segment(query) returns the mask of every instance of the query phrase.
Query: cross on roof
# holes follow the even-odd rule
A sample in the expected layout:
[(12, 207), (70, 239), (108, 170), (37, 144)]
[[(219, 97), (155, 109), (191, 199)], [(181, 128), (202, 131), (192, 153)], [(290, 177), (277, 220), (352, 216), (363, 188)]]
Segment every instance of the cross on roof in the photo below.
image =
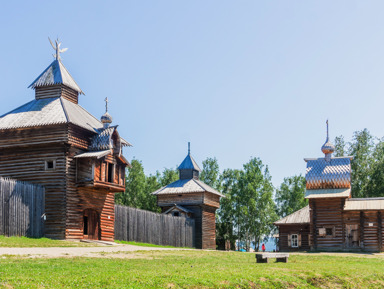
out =
[(60, 49), (61, 43), (60, 41), (59, 43), (59, 39), (55, 40), (55, 44), (53, 44), (53, 43), (49, 37), (48, 38), (52, 47), (55, 51), (56, 52), (53, 56), (57, 59), (55, 60), (59, 60), (61, 59), (60, 57), (60, 53), (62, 53), (68, 50), (68, 48), (66, 48)]
[(108, 101), (109, 103), (108, 97), (105, 98), (106, 106), (106, 112), (108, 112)]

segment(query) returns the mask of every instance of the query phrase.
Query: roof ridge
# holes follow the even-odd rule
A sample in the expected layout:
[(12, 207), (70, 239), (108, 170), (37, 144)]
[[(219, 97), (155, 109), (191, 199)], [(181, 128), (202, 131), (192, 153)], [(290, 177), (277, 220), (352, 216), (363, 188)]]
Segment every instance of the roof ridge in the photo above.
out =
[[(77, 83), (71, 74), (66, 68), (62, 62), (61, 61), (60, 59), (59, 61), (59, 65), (61, 65), (66, 72), (71, 78), (72, 80), (76, 85), (79, 89), (80, 90), (79, 93), (85, 95), (85, 94), (81, 89), (79, 85)], [(63, 78), (61, 74), (62, 80), (63, 83)], [(60, 75), (61, 73), (61, 68), (60, 70)]]
[(69, 118), (69, 116), (66, 108), (64, 104), (63, 99), (62, 97), (58, 98), (60, 99), (60, 102), (63, 108), (64, 114), (66, 118), (67, 122), (71, 122)]
[[(21, 105), (18, 107), (6, 113), (5, 113), (2, 115), (0, 117), (1, 118), (21, 108), (28, 105), (29, 104), (33, 103), (34, 102), (38, 100), (35, 99), (30, 101), (26, 103), (25, 103), (22, 105)], [(46, 97), (45, 99), (47, 99)]]

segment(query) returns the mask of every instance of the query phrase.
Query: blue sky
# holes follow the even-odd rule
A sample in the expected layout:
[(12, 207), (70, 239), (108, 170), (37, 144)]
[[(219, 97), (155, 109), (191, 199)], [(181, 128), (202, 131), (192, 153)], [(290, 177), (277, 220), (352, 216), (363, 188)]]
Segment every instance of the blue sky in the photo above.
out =
[(367, 128), (377, 137), (384, 137), (384, 30), (384, 1), (163, 1), (9, 1), (3, 2), (0, 14), (1, 43), (0, 66), (0, 115), (34, 98), (34, 92), (26, 87), (53, 61), (53, 51), (47, 39), (59, 37), (68, 51), (62, 55), (63, 62), (86, 95), (80, 97), (80, 104), (97, 117), (104, 113), (104, 97), (110, 98), (109, 111), (122, 136), (135, 145), (125, 151), (126, 158), (142, 160), (147, 174), (181, 163), (187, 152), (187, 142), (191, 141), (192, 154), (199, 164), (207, 157), (217, 157), (221, 168), (240, 168), (252, 157), (259, 157), (269, 167), (274, 185), (278, 186), (285, 177), (306, 172), (303, 157), (322, 157), (320, 148), (325, 139), (325, 121), (329, 117), (331, 138), (341, 134), (349, 141), (354, 131)]

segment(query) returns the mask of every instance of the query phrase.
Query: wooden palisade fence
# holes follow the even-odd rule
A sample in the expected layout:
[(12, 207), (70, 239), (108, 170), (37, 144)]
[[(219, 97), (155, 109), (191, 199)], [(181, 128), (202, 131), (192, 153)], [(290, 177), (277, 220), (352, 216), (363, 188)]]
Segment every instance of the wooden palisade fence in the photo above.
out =
[(162, 245), (168, 245), (178, 247), (195, 247), (195, 220), (188, 218), (171, 216), (133, 208), (120, 205), (115, 205), (115, 240), (134, 241)]
[(15, 180), (3, 178), (0, 177), (0, 235), (13, 236), (43, 237), (44, 233), (44, 222), (43, 218), (44, 214), (44, 207), (45, 192), (44, 187)]

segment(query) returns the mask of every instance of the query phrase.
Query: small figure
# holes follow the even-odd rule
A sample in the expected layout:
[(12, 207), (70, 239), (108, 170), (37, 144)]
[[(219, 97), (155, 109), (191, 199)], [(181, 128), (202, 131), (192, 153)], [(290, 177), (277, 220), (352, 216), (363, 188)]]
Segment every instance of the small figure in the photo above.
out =
[(262, 251), (265, 252), (266, 248), (265, 249), (265, 244), (263, 242), (262, 247)]

